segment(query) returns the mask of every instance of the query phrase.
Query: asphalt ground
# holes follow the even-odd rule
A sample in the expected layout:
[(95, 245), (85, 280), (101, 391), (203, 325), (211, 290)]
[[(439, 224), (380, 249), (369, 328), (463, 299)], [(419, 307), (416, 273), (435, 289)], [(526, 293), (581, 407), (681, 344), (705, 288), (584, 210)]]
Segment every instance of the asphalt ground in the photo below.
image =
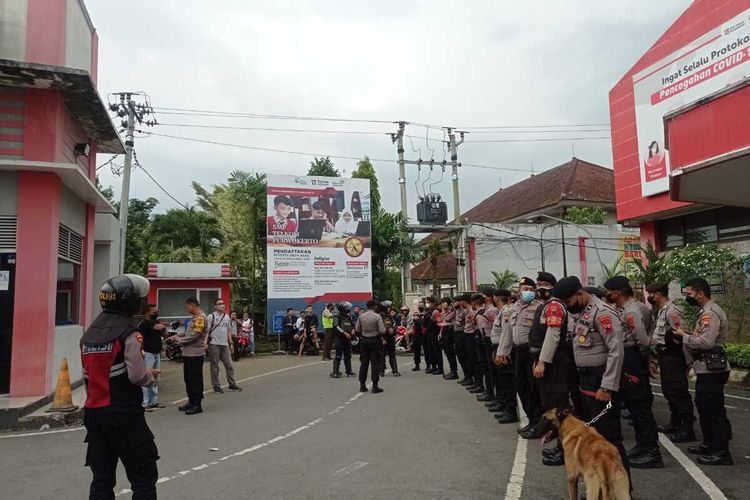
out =
[[(568, 498), (564, 468), (541, 466), (541, 441), (519, 441), (515, 425), (499, 425), (476, 399), (453, 381), (411, 370), (410, 358), (399, 357), (403, 377), (386, 376), (382, 383), (384, 394), (359, 393), (355, 378), (329, 379), (330, 362), (286, 356), (261, 356), (236, 363), (237, 378), (244, 392), (206, 395), (203, 414), (187, 417), (175, 409), (184, 396), (180, 364), (164, 361), (159, 400), (169, 407), (146, 415), (159, 446), (159, 497), (168, 499), (241, 498), (280, 499), (396, 498), (401, 499), (515, 499)], [(12, 499), (86, 499), (91, 474), (84, 464), (84, 431), (78, 427), (41, 432), (0, 435), (0, 497)], [(735, 433), (731, 445), (735, 467), (697, 467), (683, 444), (662, 450), (666, 467), (660, 470), (633, 470), (634, 499), (663, 499), (748, 498), (747, 488), (750, 469), (750, 440), (746, 429), (750, 423), (750, 393), (730, 389), (726, 402)], [(123, 469), (118, 471), (117, 498), (131, 498)], [(666, 402), (657, 394), (654, 407), (659, 422), (668, 420)], [(632, 427), (623, 422), (627, 448), (633, 445)]]

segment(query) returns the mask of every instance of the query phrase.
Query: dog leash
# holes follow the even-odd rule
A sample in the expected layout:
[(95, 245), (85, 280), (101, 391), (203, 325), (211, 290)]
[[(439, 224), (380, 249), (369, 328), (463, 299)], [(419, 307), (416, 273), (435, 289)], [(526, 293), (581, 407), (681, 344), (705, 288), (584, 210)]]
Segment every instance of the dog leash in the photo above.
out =
[(584, 424), (588, 427), (589, 427), (595, 423), (602, 417), (603, 417), (612, 406), (612, 404), (611, 400), (610, 400), (602, 411), (590, 421)]

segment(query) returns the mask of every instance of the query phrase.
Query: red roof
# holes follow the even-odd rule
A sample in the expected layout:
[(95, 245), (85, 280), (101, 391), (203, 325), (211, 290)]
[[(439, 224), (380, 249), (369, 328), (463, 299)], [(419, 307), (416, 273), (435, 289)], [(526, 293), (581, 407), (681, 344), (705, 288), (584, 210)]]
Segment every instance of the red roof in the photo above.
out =
[(412, 280), (431, 281), (435, 279), (439, 282), (453, 281), (457, 281), (457, 258), (452, 254), (446, 252), (438, 257), (437, 262), (435, 267), (437, 275), (433, 276), (433, 267), (428, 257), (416, 265), (411, 270), (411, 276)]
[(563, 201), (579, 201), (609, 204), (614, 204), (615, 200), (613, 170), (573, 157), (570, 161), (500, 190), (463, 214), (461, 220), (471, 223), (497, 223), (516, 218), (557, 204)]

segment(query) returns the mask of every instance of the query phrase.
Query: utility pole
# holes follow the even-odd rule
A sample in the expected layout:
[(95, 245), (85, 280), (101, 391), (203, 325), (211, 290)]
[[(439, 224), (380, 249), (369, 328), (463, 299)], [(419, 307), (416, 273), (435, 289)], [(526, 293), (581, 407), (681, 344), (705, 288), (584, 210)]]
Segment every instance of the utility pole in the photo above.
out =
[[(130, 183), (134, 145), (134, 136), (136, 121), (142, 125), (152, 126), (157, 124), (156, 119), (143, 121), (145, 115), (153, 114), (153, 110), (145, 94), (133, 92), (122, 92), (118, 94), (121, 102), (110, 104), (110, 110), (116, 113), (123, 120), (121, 125), (126, 134), (125, 147), (125, 156), (121, 194), (119, 220), (121, 226), (120, 239), (119, 273), (125, 273), (125, 258), (127, 234)], [(144, 103), (139, 103), (133, 100), (135, 93), (144, 96)]]
[[(407, 194), (405, 164), (403, 138), (407, 122), (403, 121), (398, 121), (399, 128), (396, 134), (392, 134), (392, 142), (396, 143), (397, 147), (399, 170), (400, 198), (401, 204), (401, 213), (405, 220), (408, 218)], [(402, 293), (402, 297), (407, 293), (411, 292), (411, 286), (410, 265), (406, 262), (402, 268), (402, 278), (401, 283)]]
[(452, 170), (453, 203), (454, 207), (454, 223), (460, 225), (461, 223), (460, 197), (458, 179), (458, 162), (457, 147), (464, 142), (464, 136), (465, 132), (457, 132), (460, 134), (461, 140), (457, 142), (453, 128), (448, 127), (447, 131), (449, 139), (449, 148), (451, 156)]

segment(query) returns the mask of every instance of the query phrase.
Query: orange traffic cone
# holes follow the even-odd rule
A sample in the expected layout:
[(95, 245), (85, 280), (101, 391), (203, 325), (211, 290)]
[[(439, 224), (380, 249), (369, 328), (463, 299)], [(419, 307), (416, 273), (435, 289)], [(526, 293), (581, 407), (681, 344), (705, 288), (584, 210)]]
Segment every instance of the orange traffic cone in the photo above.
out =
[(71, 412), (77, 410), (79, 406), (73, 405), (72, 396), (72, 390), (67, 359), (65, 356), (62, 360), (55, 393), (53, 403), (51, 407), (45, 412)]

